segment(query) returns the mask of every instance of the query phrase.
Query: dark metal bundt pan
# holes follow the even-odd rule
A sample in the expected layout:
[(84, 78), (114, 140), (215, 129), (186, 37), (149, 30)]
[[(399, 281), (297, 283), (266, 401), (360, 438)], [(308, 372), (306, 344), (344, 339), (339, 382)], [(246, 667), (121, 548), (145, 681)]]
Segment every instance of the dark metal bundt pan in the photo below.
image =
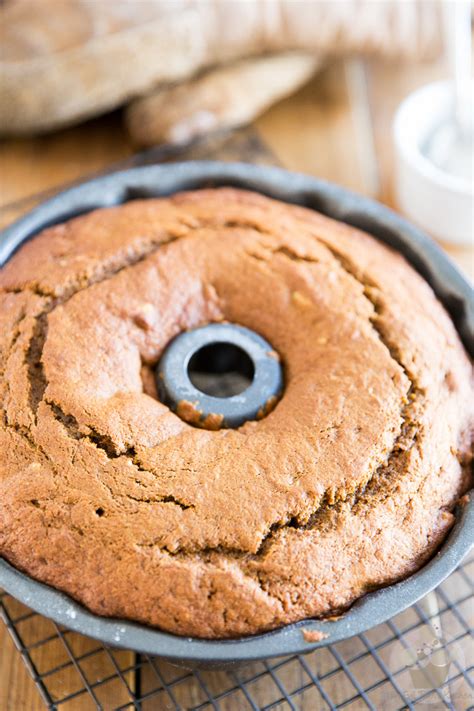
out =
[[(96, 208), (120, 204), (133, 199), (172, 194), (178, 191), (203, 187), (230, 185), (249, 189), (292, 203), (303, 205), (364, 230), (401, 252), (430, 284), (450, 314), (469, 352), (473, 355), (474, 301), (471, 287), (442, 251), (425, 235), (388, 209), (375, 202), (324, 181), (274, 168), (235, 163), (208, 162), (204, 161), (137, 168), (97, 178), (66, 191), (41, 205), (3, 232), (0, 241), (0, 265), (4, 264), (19, 246), (46, 226), (63, 221)], [(434, 588), (456, 568), (471, 546), (474, 523), (474, 505), (472, 501), (459, 509), (455, 525), (438, 554), (417, 573), (403, 581), (367, 595), (354, 604), (340, 619), (330, 622), (308, 620), (286, 626), (273, 632), (229, 641), (211, 641), (181, 637), (127, 621), (103, 618), (89, 612), (66, 595), (27, 576), (0, 558), (0, 586), (27, 606), (71, 629), (109, 644), (152, 654), (186, 666), (220, 666), (276, 656), (307, 652), (317, 647), (356, 635), (392, 617), (411, 605)], [(302, 636), (302, 629), (325, 631), (330, 637), (317, 643), (307, 643)]]

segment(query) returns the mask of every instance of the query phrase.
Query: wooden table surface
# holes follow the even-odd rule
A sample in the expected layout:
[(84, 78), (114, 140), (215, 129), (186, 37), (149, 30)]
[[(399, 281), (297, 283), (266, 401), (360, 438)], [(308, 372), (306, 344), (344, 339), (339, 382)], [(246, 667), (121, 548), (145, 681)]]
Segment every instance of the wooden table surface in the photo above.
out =
[[(393, 188), (393, 161), (391, 137), (391, 124), (395, 108), (404, 96), (415, 87), (445, 75), (443, 62), (415, 66), (394, 66), (382, 61), (364, 62), (353, 60), (334, 64), (323, 70), (314, 80), (295, 95), (274, 106), (254, 123), (260, 135), (285, 167), (334, 181), (362, 193), (370, 195), (395, 208)], [(28, 208), (33, 195), (59, 189), (63, 184), (82, 178), (133, 155), (134, 150), (122, 126), (119, 112), (46, 137), (3, 141), (0, 145), (0, 225), (8, 224)], [(5, 628), (0, 621), (0, 711), (36, 711), (45, 707)], [(460, 267), (472, 277), (474, 269), (474, 249), (450, 247), (446, 249)], [(78, 701), (76, 705), (67, 705), (72, 709), (91, 708)], [(120, 699), (110, 699), (111, 706)], [(364, 102), (364, 92), (369, 100)]]

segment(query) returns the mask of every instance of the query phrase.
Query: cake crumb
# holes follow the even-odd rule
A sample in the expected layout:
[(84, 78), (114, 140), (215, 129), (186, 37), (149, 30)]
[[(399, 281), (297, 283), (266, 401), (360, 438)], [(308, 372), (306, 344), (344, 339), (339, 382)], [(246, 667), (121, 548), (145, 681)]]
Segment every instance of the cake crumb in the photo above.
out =
[(312, 305), (312, 301), (305, 295), (298, 291), (293, 291), (291, 295), (292, 302), (296, 305), (305, 308)]
[(224, 417), (222, 414), (213, 413), (209, 413), (199, 424), (204, 428), (209, 430), (213, 430), (215, 431), (220, 429), (223, 425)]
[(180, 400), (177, 405), (176, 411), (179, 417), (187, 422), (194, 424), (199, 424), (202, 415), (202, 411), (197, 408), (197, 402), (192, 402), (185, 400)]
[(319, 630), (313, 630), (303, 629), (302, 632), (305, 641), (309, 643), (319, 642), (329, 637), (329, 634), (326, 633)]
[(132, 319), (135, 324), (136, 325), (143, 330), (147, 331), (151, 330), (154, 324), (155, 318), (155, 307), (150, 303), (142, 303), (137, 307), (132, 315)]

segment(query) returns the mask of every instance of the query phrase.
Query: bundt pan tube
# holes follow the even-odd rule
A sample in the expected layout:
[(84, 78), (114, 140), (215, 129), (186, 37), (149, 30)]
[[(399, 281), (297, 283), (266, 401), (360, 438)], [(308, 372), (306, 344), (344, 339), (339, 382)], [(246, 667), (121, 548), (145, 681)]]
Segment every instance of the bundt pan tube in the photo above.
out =
[[(274, 168), (235, 163), (205, 162), (191, 162), (137, 168), (95, 179), (73, 188), (42, 204), (6, 230), (0, 238), (0, 265), (4, 264), (18, 247), (46, 227), (97, 208), (120, 204), (133, 199), (168, 195), (179, 191), (214, 186), (233, 186), (256, 191), (280, 200), (313, 208), (331, 217), (364, 230), (402, 253), (420, 274), (428, 281), (451, 316), (468, 351), (473, 357), (474, 307), (471, 287), (440, 249), (417, 229), (381, 205), (324, 181)], [(457, 510), (456, 522), (440, 551), (418, 572), (407, 579), (367, 595), (355, 603), (344, 615), (333, 621), (308, 620), (286, 626), (272, 632), (233, 640), (215, 641), (180, 637), (128, 621), (104, 618), (92, 614), (64, 594), (27, 576), (0, 558), (0, 587), (29, 607), (68, 628), (111, 645), (149, 653), (189, 667), (225, 666), (270, 657), (308, 652), (316, 647), (346, 639), (385, 621), (408, 607), (437, 586), (455, 569), (470, 548), (474, 521), (474, 505), (472, 501)], [(319, 631), (328, 636), (319, 641), (306, 642), (302, 630)]]

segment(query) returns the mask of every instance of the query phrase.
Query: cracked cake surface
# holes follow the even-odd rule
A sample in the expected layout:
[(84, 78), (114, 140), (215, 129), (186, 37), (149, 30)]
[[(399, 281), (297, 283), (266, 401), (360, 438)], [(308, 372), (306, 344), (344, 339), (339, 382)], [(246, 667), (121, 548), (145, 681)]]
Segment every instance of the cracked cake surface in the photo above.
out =
[[(96, 613), (135, 620), (179, 634), (215, 638), (257, 633), (308, 617), (338, 613), (367, 592), (412, 574), (434, 554), (452, 525), (454, 504), (468, 490), (472, 436), (472, 369), (453, 324), (427, 284), (401, 256), (363, 232), (309, 210), (236, 189), (220, 188), (184, 193), (97, 210), (44, 230), (20, 249), (0, 272), (0, 555), (30, 575), (68, 593)], [(235, 429), (205, 430), (187, 424), (157, 399), (153, 369), (170, 340), (184, 330), (217, 321), (234, 321), (259, 333), (277, 350), (285, 370), (285, 391), (269, 415)]]

